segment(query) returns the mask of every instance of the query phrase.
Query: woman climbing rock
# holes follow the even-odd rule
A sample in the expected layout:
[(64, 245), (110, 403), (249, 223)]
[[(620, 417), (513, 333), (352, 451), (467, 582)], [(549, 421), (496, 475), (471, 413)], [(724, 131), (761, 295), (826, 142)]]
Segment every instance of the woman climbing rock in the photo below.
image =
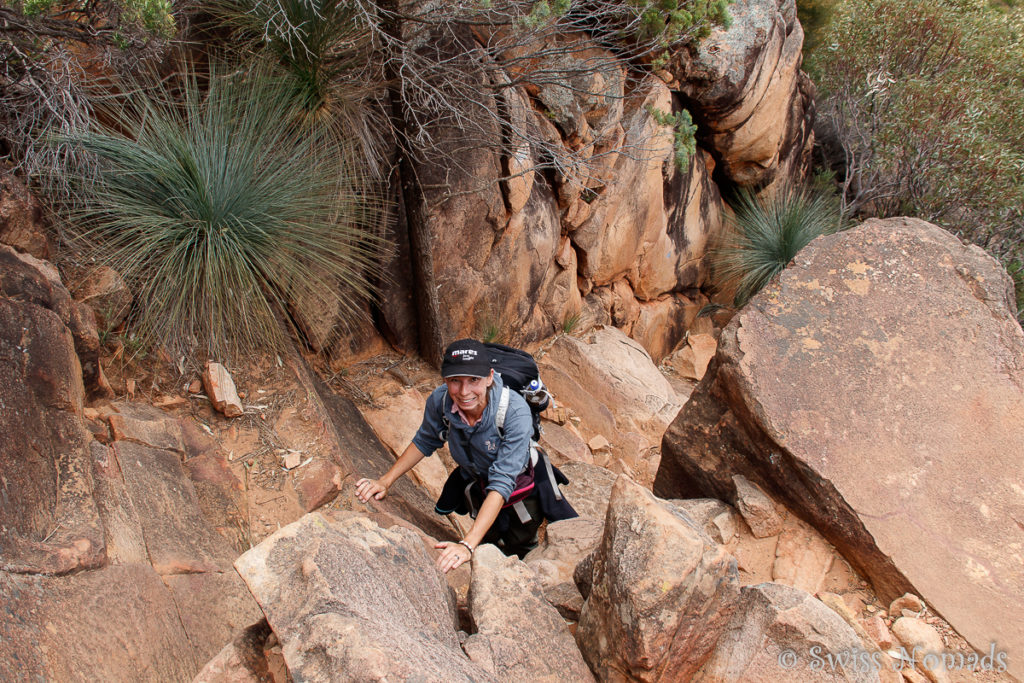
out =
[(445, 443), (458, 466), (450, 475), (434, 510), (439, 514), (468, 513), (475, 519), (463, 541), (438, 543), (438, 569), (447, 572), (470, 560), (479, 543), (494, 543), (506, 554), (522, 557), (537, 545), (537, 531), (544, 518), (554, 521), (578, 516), (557, 487), (568, 482), (531, 438), (535, 431), (531, 409), (524, 397), (508, 387), (498, 372), (493, 348), (471, 338), (453, 342), (445, 351), (440, 372), (445, 382), (432, 392), (426, 403), (423, 420), (411, 443), (386, 474), (377, 480), (363, 478), (356, 482), (356, 494), (364, 502), (383, 499), (394, 482)]

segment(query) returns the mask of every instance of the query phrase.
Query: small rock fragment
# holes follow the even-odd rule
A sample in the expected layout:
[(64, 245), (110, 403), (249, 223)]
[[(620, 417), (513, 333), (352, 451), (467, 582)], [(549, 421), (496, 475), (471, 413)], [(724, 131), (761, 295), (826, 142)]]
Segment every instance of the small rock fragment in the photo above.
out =
[(87, 419), (85, 421), (85, 425), (88, 430), (96, 441), (103, 444), (108, 444), (111, 440), (109, 431), (105, 422), (97, 418), (95, 419)]
[(711, 360), (714, 356), (717, 350), (717, 341), (714, 336), (707, 334), (691, 334), (688, 339), (688, 344), (693, 350), (693, 354), (694, 358), (693, 363), (696, 379), (702, 379)]
[[(824, 584), (825, 578), (832, 566), (835, 556), (833, 549), (814, 529), (791, 514), (786, 520), (780, 533), (776, 550), (776, 558), (772, 569), (774, 581), (816, 594)], [(837, 597), (843, 609), (849, 610), (845, 603)]]
[(741, 475), (734, 475), (733, 480), (736, 490), (736, 507), (747, 523), (756, 538), (765, 538), (779, 534), (782, 530), (783, 523), (775, 508), (773, 501), (758, 487)]
[(300, 473), (294, 483), (299, 502), (303, 509), (308, 512), (333, 501), (341, 489), (344, 476), (340, 468), (333, 463), (323, 459), (314, 459), (309, 466), (298, 469)]
[(181, 396), (163, 396), (154, 400), (153, 405), (163, 408), (173, 407), (187, 404), (187, 399)]
[[(895, 618), (903, 616), (919, 616), (925, 607), (923, 600), (917, 596), (909, 593), (907, 593), (892, 602), (889, 607), (888, 615)], [(909, 610), (914, 614), (908, 615), (902, 614), (904, 610)]]
[(712, 539), (721, 544), (725, 544), (732, 540), (737, 530), (736, 514), (728, 504), (715, 499), (677, 499), (670, 502), (687, 513)]
[(242, 415), (243, 409), (232, 378), (226, 369), (221, 364), (208, 360), (203, 375), (203, 384), (214, 408), (228, 417), (236, 417)]
[(874, 642), (869, 633), (865, 630), (861, 621), (849, 607), (842, 597), (834, 593), (828, 592), (821, 592), (817, 596), (823, 603), (835, 612), (853, 629), (857, 636), (861, 641), (865, 650), (871, 652), (875, 651)]
[(176, 422), (167, 420), (157, 420), (120, 414), (111, 414), (108, 419), (113, 438), (117, 441), (129, 441), (145, 445), (154, 448), (173, 451), (179, 453), (185, 452), (180, 429)]

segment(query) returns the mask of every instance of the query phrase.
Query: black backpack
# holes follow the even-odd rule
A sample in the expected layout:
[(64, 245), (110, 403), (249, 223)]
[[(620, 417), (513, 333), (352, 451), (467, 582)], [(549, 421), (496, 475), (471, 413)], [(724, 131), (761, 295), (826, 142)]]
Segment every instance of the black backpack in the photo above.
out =
[[(524, 397), (531, 409), (533, 426), (533, 441), (539, 440), (540, 432), (540, 413), (552, 403), (552, 397), (540, 379), (538, 366), (532, 355), (525, 351), (498, 343), (484, 343), (491, 354), (491, 364), (496, 374), (500, 374), (504, 384)], [(498, 425), (500, 431), (504, 425)]]

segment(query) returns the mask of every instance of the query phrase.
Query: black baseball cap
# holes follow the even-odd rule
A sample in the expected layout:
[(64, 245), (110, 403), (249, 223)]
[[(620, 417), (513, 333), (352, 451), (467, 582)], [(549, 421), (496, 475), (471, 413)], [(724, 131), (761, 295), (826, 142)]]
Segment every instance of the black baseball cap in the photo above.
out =
[(464, 376), (485, 378), (489, 376), (491, 371), (491, 359), (489, 350), (482, 342), (472, 339), (461, 339), (450, 344), (445, 350), (441, 366), (441, 374), (443, 378), (459, 376)]

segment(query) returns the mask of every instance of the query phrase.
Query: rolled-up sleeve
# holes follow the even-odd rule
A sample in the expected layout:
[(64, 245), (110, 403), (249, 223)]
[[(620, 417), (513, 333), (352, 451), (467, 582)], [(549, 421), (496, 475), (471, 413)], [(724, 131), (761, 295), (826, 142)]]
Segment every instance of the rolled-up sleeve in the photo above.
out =
[(426, 456), (430, 456), (444, 444), (439, 435), (444, 428), (442, 416), (445, 387), (441, 386), (434, 390), (428, 398), (424, 410), (423, 419), (419, 428), (412, 441), (418, 450)]
[(516, 479), (526, 466), (529, 458), (529, 444), (533, 429), (532, 416), (528, 404), (515, 394), (506, 415), (504, 430), (504, 436), (501, 440), (496, 458), (489, 468), (487, 490), (498, 491), (507, 502), (513, 491)]

